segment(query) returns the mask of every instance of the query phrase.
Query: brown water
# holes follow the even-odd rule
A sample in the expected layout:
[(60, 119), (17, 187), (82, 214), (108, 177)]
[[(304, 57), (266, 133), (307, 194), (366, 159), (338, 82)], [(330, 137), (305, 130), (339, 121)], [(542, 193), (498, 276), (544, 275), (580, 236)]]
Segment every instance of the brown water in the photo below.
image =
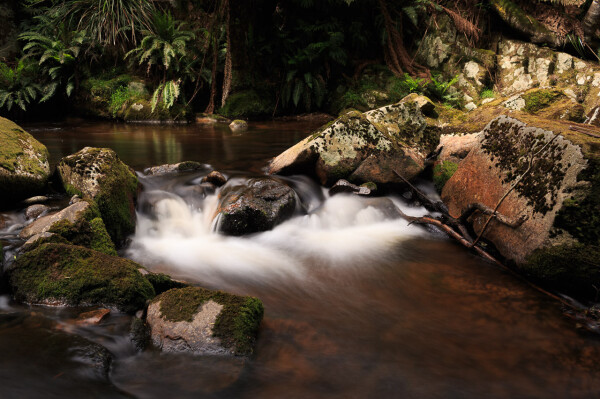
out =
[[(574, 323), (562, 315), (561, 306), (507, 274), (473, 256), (451, 242), (382, 215), (376, 203), (341, 197), (328, 198), (305, 194), (318, 204), (310, 217), (298, 217), (268, 233), (246, 238), (225, 238), (212, 234), (202, 223), (202, 209), (192, 209), (188, 215), (176, 202), (165, 203), (165, 213), (153, 222), (140, 213), (140, 224), (128, 255), (143, 262), (147, 267), (207, 286), (262, 298), (266, 311), (254, 357), (249, 360), (162, 354), (155, 351), (136, 352), (127, 335), (129, 317), (115, 314), (100, 326), (90, 328), (72, 327), (75, 310), (22, 307), (0, 299), (0, 398), (46, 397), (237, 398), (591, 398), (600, 397), (600, 339), (577, 329)], [(229, 171), (260, 171), (266, 160), (308, 134), (313, 127), (300, 124), (264, 124), (239, 137), (219, 128), (140, 126), (88, 123), (58, 126), (63, 130), (45, 131), (30, 129), (48, 147), (55, 160), (86, 145), (109, 146), (137, 170), (155, 164), (193, 159)], [(107, 379), (82, 352), (85, 344), (75, 339), (79, 336), (103, 345), (115, 356)], [(191, 176), (170, 181), (143, 180), (147, 188), (176, 191)], [(313, 186), (301, 179), (293, 179), (299, 191), (308, 191)], [(396, 197), (394, 204), (404, 207)]]

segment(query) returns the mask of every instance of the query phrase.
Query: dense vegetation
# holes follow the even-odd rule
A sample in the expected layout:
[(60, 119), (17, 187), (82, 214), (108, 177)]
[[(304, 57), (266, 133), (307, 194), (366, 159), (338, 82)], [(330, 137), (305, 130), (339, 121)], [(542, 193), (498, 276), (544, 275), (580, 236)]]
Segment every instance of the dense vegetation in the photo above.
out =
[[(368, 108), (365, 92), (375, 97), (384, 90), (392, 102), (411, 92), (424, 92), (452, 106), (461, 106), (459, 97), (450, 89), (456, 77), (441, 75), (418, 64), (413, 58), (424, 34), (436, 21), (436, 15), (446, 14), (472, 43), (485, 48), (486, 39), (499, 32), (566, 49), (588, 58), (596, 57), (600, 6), (596, 0), (546, 0), (541, 2), (517, 0), (402, 0), (291, 0), (284, 2), (272, 0), (253, 0), (238, 2), (226, 0), (10, 0), (0, 7), (0, 14), (7, 23), (0, 31), (0, 115), (18, 119), (55, 115), (59, 109), (65, 112), (86, 112), (81, 105), (97, 102), (107, 109), (106, 117), (128, 118), (126, 108), (135, 102), (149, 105), (150, 112), (161, 117), (188, 116), (196, 112), (219, 113), (231, 117), (265, 117), (322, 110), (334, 113), (346, 108)], [(491, 17), (502, 23), (488, 24)]]

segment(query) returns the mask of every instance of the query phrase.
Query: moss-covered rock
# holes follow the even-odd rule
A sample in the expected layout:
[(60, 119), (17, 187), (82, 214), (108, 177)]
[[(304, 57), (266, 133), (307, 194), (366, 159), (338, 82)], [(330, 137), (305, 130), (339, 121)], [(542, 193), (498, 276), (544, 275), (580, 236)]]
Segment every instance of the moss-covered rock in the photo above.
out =
[(218, 291), (212, 291), (197, 287), (189, 287), (180, 289), (172, 289), (156, 297), (149, 306), (147, 320), (152, 332), (152, 339), (155, 345), (165, 351), (185, 351), (199, 354), (210, 353), (245, 355), (252, 354), (259, 327), (264, 313), (262, 302), (256, 298), (238, 296)]
[(45, 189), (50, 175), (50, 167), (48, 161), (48, 152), (45, 146), (36, 140), (19, 126), (10, 120), (0, 117), (0, 193), (0, 207), (10, 205), (20, 200), (36, 194)]
[(183, 288), (188, 286), (188, 284), (178, 281), (173, 280), (171, 277), (163, 273), (150, 273), (143, 275), (152, 285), (156, 294), (158, 295), (169, 290), (176, 288)]
[(242, 120), (236, 119), (229, 124), (229, 128), (234, 132), (243, 132), (247, 130), (248, 130), (248, 124), (246, 121)]
[(526, 262), (520, 268), (534, 279), (555, 290), (565, 293), (578, 299), (596, 302), (600, 299), (598, 291), (600, 284), (600, 269), (599, 265), (600, 253), (600, 246), (590, 245), (573, 244), (555, 246), (536, 250), (528, 257)]
[(147, 300), (154, 298), (154, 288), (139, 272), (140, 266), (134, 262), (82, 247), (63, 244), (44, 244), (19, 257), (15, 263), (15, 267), (9, 272), (9, 280), (14, 295), (17, 300), (35, 304), (64, 303), (71, 305), (94, 305), (115, 306), (124, 311), (133, 312), (144, 307)]
[(120, 160), (112, 149), (86, 147), (77, 153), (66, 157), (61, 160), (57, 168), (66, 191), (70, 194), (79, 194), (84, 198), (92, 200), (96, 203), (107, 230), (114, 243), (118, 245), (122, 244), (127, 236), (135, 231), (135, 206), (138, 189), (138, 180), (134, 172)]
[(224, 234), (237, 236), (269, 230), (278, 224), (292, 216), (296, 206), (296, 194), (290, 187), (276, 180), (268, 178), (255, 178), (242, 185), (225, 186), (219, 196), (220, 201), (216, 216), (218, 220), (216, 230)]
[(144, 170), (144, 175), (154, 176), (158, 176), (177, 173), (195, 171), (204, 169), (207, 166), (198, 162), (192, 161), (185, 161), (180, 163), (172, 164), (167, 164), (156, 166), (151, 167)]
[[(28, 250), (32, 248), (34, 243), (38, 245), (49, 240), (56, 243), (61, 237), (66, 242), (96, 250), (111, 255), (117, 255), (115, 247), (108, 234), (103, 221), (95, 204), (90, 201), (79, 201), (56, 213), (38, 219), (24, 228), (20, 233), (20, 238), (29, 240), (35, 236), (39, 237), (28, 244)], [(54, 236), (42, 235), (45, 233), (53, 233)]]
[(158, 103), (153, 112), (150, 99), (137, 99), (126, 102), (121, 110), (116, 115), (127, 122), (161, 123), (162, 122), (186, 122), (191, 116), (189, 110), (184, 106), (180, 104), (177, 104), (170, 108), (167, 108), (162, 102)]
[(316, 175), (322, 184), (330, 186), (342, 178), (358, 184), (369, 182), (383, 185), (403, 182), (393, 171), (396, 170), (408, 179), (413, 178), (423, 170), (426, 155), (436, 147), (439, 142), (439, 128), (428, 125), (419, 108), (419, 103), (413, 100), (397, 103), (364, 113), (353, 111), (347, 112), (275, 158), (269, 166), (269, 173), (288, 174), (301, 173), (309, 175)]

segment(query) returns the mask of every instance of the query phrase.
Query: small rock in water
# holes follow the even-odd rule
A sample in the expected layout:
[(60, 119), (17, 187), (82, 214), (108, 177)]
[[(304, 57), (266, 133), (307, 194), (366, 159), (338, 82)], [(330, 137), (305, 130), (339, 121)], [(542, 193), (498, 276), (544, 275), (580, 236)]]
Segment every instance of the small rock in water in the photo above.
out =
[(103, 320), (109, 316), (111, 312), (110, 310), (105, 308), (101, 308), (96, 310), (85, 312), (79, 315), (76, 321), (76, 324), (81, 325), (94, 325), (98, 324)]
[(49, 199), (48, 197), (44, 196), (34, 196), (23, 201), (23, 204), (28, 205), (44, 203), (48, 201)]
[(226, 177), (221, 173), (217, 171), (212, 171), (200, 181), (203, 183), (209, 183), (213, 184), (218, 187), (224, 185), (227, 181)]
[(365, 186), (358, 186), (351, 183), (341, 178), (329, 191), (329, 195), (333, 196), (340, 193), (352, 193), (358, 195), (367, 196), (371, 194), (371, 190)]
[(25, 216), (27, 220), (37, 219), (41, 215), (49, 210), (49, 207), (45, 205), (41, 204), (36, 204), (28, 207), (25, 212)]
[(75, 203), (80, 202), (82, 200), (80, 196), (78, 195), (73, 195), (70, 200), (69, 203), (69, 205), (71, 205)]
[(230, 125), (229, 123), (229, 128), (234, 132), (242, 132), (247, 130), (248, 128), (248, 124), (246, 121), (242, 120), (234, 120)]
[(185, 161), (180, 163), (172, 164), (167, 164), (151, 167), (144, 170), (145, 175), (153, 176), (157, 176), (174, 173), (191, 171), (203, 169), (206, 165), (193, 161)]

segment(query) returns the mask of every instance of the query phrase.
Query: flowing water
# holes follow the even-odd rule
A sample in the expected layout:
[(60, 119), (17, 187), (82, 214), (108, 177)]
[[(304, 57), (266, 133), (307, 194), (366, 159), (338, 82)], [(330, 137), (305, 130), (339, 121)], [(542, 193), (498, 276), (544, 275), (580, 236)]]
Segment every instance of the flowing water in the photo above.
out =
[[(315, 127), (305, 123), (264, 123), (241, 135), (233, 135), (225, 127), (151, 126), (73, 122), (54, 126), (29, 126), (25, 127), (47, 146), (54, 162), (86, 145), (111, 147), (136, 170), (163, 163), (193, 160), (208, 164), (205, 170), (179, 176), (139, 177), (145, 188), (138, 207), (138, 228), (124, 254), (151, 269), (210, 288), (262, 298), (266, 312), (253, 358), (249, 359), (162, 354), (154, 350), (137, 352), (128, 335), (130, 316), (115, 314), (96, 327), (82, 327), (73, 322), (79, 310), (16, 305), (5, 296), (0, 298), (0, 398), (48, 397), (235, 398), (595, 398), (600, 396), (600, 339), (585, 333), (563, 315), (559, 305), (508, 274), (480, 260), (437, 233), (409, 225), (398, 217), (397, 209), (417, 215), (426, 211), (405, 203), (401, 197), (366, 199), (342, 195), (330, 197), (325, 190), (302, 175), (284, 179), (298, 194), (304, 209), (271, 231), (244, 237), (224, 237), (213, 232), (218, 193), (198, 191), (197, 182), (214, 167), (225, 173), (234, 185), (261, 173), (268, 159), (306, 136)], [(7, 214), (10, 226), (0, 231), (0, 237), (10, 244), (23, 221), (21, 209)], [(99, 366), (93, 342), (106, 347), (114, 357), (108, 374)]]

